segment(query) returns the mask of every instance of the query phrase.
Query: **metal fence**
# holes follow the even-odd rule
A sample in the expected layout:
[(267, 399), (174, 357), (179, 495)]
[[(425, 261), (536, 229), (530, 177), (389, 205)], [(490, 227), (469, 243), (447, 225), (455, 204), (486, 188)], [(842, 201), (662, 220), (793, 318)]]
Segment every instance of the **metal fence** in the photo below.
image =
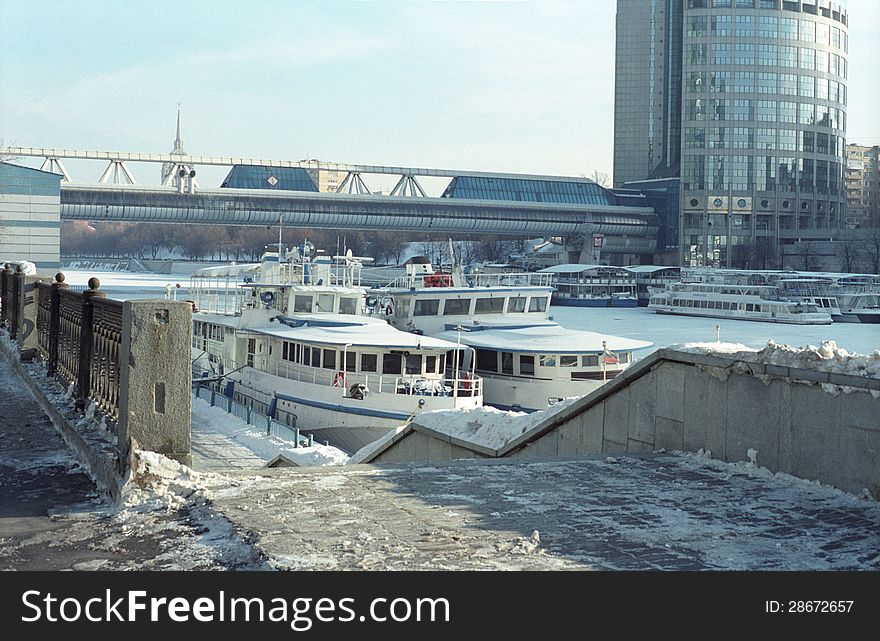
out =
[(90, 281), (90, 289), (84, 292), (71, 291), (63, 281), (63, 275), (59, 274), (53, 284), (36, 283), (37, 300), (36, 327), (39, 351), (47, 363), (47, 373), (60, 377), (66, 384), (75, 386), (76, 407), (83, 409), (88, 401), (94, 402), (97, 409), (109, 419), (113, 427), (119, 419), (120, 381), (120, 359), (122, 348), (122, 301), (107, 299), (98, 290), (100, 283), (96, 278)]
[(266, 431), (266, 434), (291, 442), (292, 447), (311, 447), (314, 443), (314, 435), (308, 434), (302, 437), (298, 428), (289, 426), (259, 412), (223, 394), (212, 388), (196, 385), (193, 389), (193, 396), (208, 402), (214, 407), (218, 407), (235, 416), (248, 424)]

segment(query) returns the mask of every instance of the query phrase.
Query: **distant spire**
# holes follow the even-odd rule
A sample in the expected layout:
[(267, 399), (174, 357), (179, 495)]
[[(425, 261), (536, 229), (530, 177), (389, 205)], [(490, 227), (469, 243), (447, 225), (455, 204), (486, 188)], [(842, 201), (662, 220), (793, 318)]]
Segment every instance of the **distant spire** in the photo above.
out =
[(178, 110), (177, 119), (176, 136), (173, 149), (172, 154), (180, 154), (184, 155), (186, 154), (181, 136), (181, 128), (180, 119), (181, 103), (178, 102)]

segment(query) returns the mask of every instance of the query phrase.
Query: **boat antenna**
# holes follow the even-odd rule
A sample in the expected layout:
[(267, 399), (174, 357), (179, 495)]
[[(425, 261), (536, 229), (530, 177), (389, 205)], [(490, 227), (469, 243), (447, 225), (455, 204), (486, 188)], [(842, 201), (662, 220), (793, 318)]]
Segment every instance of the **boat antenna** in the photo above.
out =
[(281, 258), (282, 237), (283, 217), (283, 212), (279, 216), (279, 224), (278, 247), (278, 259), (280, 264)]

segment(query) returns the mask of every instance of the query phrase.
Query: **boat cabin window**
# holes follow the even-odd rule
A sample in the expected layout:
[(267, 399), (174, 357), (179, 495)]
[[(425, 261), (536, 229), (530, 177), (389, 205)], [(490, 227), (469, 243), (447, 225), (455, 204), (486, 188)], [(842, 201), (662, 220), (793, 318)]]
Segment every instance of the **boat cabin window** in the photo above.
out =
[(446, 299), (444, 303), (444, 308), (443, 315), (468, 315), (469, 313), (471, 299)]
[(331, 349), (323, 349), (323, 368), (330, 369), (337, 369), (336, 356), (336, 351)]
[(540, 366), (545, 367), (555, 367), (557, 358), (556, 355), (540, 355), (539, 362)]
[(339, 314), (350, 314), (352, 315), (357, 313), (357, 298), (351, 297), (340, 297), (339, 304)]
[(432, 374), (437, 373), (436, 364), (437, 366), (437, 359), (436, 355), (425, 355), (425, 370), (426, 374)]
[(410, 354), (405, 355), (405, 374), (422, 374), (422, 354), (414, 354), (410, 353)]
[(502, 313), (504, 299), (502, 298), (476, 298), (475, 313), (476, 314)]
[(405, 318), (409, 316), (411, 302), (410, 298), (406, 297), (403, 297), (394, 299), (394, 305), (393, 310), (394, 314), (398, 317)]
[(529, 312), (545, 312), (547, 307), (547, 297), (533, 297), (530, 301), (529, 308)]
[(526, 297), (513, 297), (508, 300), (507, 313), (520, 313), (525, 312), (526, 306)]
[(598, 355), (583, 355), (582, 358), (582, 366), (598, 366), (599, 362), (599, 358)]
[(415, 302), (413, 316), (436, 316), (439, 312), (439, 299), (430, 299), (426, 300), (416, 300)]
[(402, 374), (402, 358), (400, 353), (385, 353), (383, 356), (383, 374)]
[(513, 361), (513, 354), (509, 352), (501, 352), (501, 361), (502, 373), (511, 375), (514, 374)]
[(334, 313), (334, 308), (335, 296), (332, 294), (319, 294), (317, 297), (317, 306), (316, 311), (324, 313)]
[(477, 349), (476, 351), (477, 369), (485, 371), (498, 372), (497, 355), (496, 351), (482, 349)]
[(312, 311), (313, 296), (298, 295), (294, 295), (294, 312), (305, 313), (311, 313)]
[[(304, 345), (302, 349), (302, 365), (312, 366), (312, 347)], [(316, 349), (317, 356), (315, 366), (319, 365), (320, 356), (320, 352)]]
[(350, 372), (356, 371), (356, 352), (346, 351), (345, 354), (345, 371)]
[(560, 367), (576, 367), (578, 363), (578, 357), (575, 355), (560, 355)]
[(377, 372), (377, 354), (372, 354), (362, 353), (360, 361), (360, 372)]
[(528, 355), (520, 355), (519, 359), (520, 363), (520, 374), (524, 376), (533, 376), (535, 372), (534, 365), (534, 356)]

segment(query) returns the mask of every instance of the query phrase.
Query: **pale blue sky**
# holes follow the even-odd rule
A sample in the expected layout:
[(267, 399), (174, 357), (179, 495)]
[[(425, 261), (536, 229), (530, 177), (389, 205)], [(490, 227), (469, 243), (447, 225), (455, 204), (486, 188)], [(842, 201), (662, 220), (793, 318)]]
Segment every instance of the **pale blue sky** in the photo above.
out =
[[(226, 0), (165, 2), (0, 0), (0, 135), (8, 145), (153, 152), (170, 152), (178, 100), (183, 103), (183, 137), (189, 153), (281, 159), (318, 158), (329, 161), (574, 175), (612, 171), (614, 4), (613, 0), (517, 2), (237, 2)], [(851, 0), (849, 140), (880, 145), (880, 0)], [(203, 172), (207, 185), (220, 179)], [(152, 182), (153, 176), (138, 175), (139, 182)], [(99, 175), (101, 166), (84, 170)]]

